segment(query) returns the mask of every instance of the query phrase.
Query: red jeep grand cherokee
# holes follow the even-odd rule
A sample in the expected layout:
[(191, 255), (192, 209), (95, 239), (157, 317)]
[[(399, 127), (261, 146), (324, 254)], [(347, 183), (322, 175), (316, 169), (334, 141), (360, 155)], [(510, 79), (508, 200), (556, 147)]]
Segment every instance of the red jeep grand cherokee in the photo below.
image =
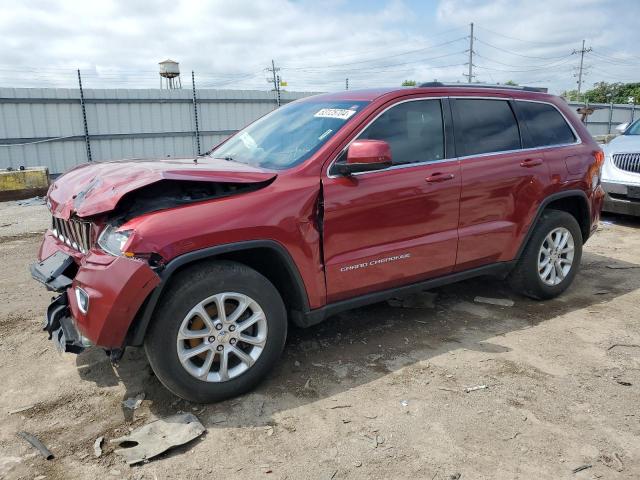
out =
[(580, 265), (583, 244), (597, 227), (603, 196), (599, 178), (604, 154), (562, 99), (530, 89), (432, 83), (409, 89), (349, 91), (306, 98), (272, 111), (200, 158), (106, 162), (79, 166), (58, 179), (47, 194), (53, 222), (45, 237), (31, 275), (61, 295), (49, 306), (44, 327), (63, 351), (79, 352), (89, 345), (100, 345), (117, 361), (126, 346), (144, 346), (152, 368), (164, 385), (178, 396), (197, 402), (210, 402), (237, 395), (255, 386), (273, 367), (285, 344), (288, 323), (311, 326), (339, 311), (481, 275), (506, 277), (516, 290), (533, 298), (549, 299), (563, 292), (572, 282)]

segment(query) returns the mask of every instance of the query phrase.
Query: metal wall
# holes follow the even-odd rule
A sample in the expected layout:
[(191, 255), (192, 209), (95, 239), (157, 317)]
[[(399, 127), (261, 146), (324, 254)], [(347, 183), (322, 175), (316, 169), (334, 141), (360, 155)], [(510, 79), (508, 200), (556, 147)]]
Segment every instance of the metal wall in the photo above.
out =
[[(640, 117), (640, 107), (633, 104), (606, 104), (595, 103), (587, 105), (595, 111), (587, 117), (586, 122), (587, 128), (592, 135), (596, 136), (607, 135), (613, 133), (617, 133), (615, 127), (621, 123), (630, 122)], [(568, 102), (574, 111), (580, 107), (584, 107), (585, 103), (572, 102)]]
[[(197, 154), (192, 90), (126, 89), (84, 89), (87, 122), (92, 156), (95, 161), (127, 158), (191, 156)], [(61, 173), (76, 165), (87, 161), (83, 116), (78, 89), (0, 88), (0, 168), (40, 166), (47, 166), (52, 174)], [(274, 92), (263, 91), (217, 90), (199, 89), (197, 93), (198, 121), (201, 151), (205, 151), (242, 127), (276, 107)], [(305, 92), (281, 92), (281, 101), (284, 103), (313, 94)]]
[[(192, 156), (197, 153), (192, 90), (124, 89), (84, 89), (87, 122), (92, 156), (95, 161), (127, 158)], [(52, 174), (61, 173), (76, 165), (88, 161), (79, 89), (0, 88), (0, 168), (46, 166)], [(197, 91), (197, 101), (201, 151), (205, 151), (245, 125), (274, 109), (276, 105), (274, 93), (265, 91), (215, 90), (202, 89)], [(596, 110), (587, 120), (587, 126), (592, 135), (604, 135), (615, 132), (615, 125), (638, 118), (640, 108), (630, 105), (590, 104)], [(308, 92), (281, 92), (283, 103), (314, 94)], [(571, 102), (574, 109), (585, 105)]]

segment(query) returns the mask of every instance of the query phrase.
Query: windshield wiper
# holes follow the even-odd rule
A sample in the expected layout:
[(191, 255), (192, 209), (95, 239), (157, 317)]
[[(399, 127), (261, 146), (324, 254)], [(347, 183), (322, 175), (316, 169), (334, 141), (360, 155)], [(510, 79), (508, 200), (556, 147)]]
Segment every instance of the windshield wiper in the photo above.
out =
[(212, 157), (215, 159), (219, 159), (227, 161), (234, 161), (233, 157), (229, 156), (226, 156), (222, 157)]

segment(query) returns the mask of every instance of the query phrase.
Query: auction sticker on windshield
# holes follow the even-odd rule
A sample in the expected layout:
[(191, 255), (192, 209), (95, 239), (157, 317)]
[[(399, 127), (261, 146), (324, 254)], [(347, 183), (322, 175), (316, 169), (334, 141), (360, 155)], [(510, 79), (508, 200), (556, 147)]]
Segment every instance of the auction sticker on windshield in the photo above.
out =
[(324, 118), (332, 118), (346, 120), (353, 116), (356, 112), (355, 110), (347, 109), (341, 109), (323, 108), (316, 113), (313, 117)]

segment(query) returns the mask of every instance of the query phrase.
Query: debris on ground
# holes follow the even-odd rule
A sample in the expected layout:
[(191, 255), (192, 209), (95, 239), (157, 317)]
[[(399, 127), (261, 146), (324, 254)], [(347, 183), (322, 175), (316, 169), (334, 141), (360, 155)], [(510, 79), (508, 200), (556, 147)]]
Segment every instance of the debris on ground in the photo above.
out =
[(41, 453), (42, 456), (47, 460), (52, 460), (54, 457), (53, 453), (37, 438), (33, 435), (27, 432), (21, 431), (16, 434), (25, 440)]
[(406, 400), (403, 400), (400, 402), (403, 407), (407, 407), (409, 404), (410, 403)]
[(592, 465), (590, 464), (585, 464), (583, 465), (582, 465), (573, 469), (572, 472), (574, 474), (587, 469), (592, 468)]
[(613, 344), (607, 348), (607, 351), (611, 350), (617, 347), (637, 348), (640, 348), (640, 344), (631, 344), (615, 343), (617, 344)]
[(618, 453), (614, 453), (613, 455), (605, 454), (600, 455), (598, 459), (601, 463), (609, 468), (613, 469), (621, 473), (624, 469), (624, 464)]
[(632, 386), (632, 383), (627, 381), (621, 380), (616, 380), (617, 383), (623, 386)]
[(30, 404), (32, 405), (28, 405), (24, 406), (11, 410), (8, 412), (10, 415), (26, 411), (36, 406), (34, 405), (36, 404)]
[(180, 413), (164, 419), (160, 419), (133, 430), (130, 434), (110, 441), (120, 447), (114, 452), (124, 457), (129, 465), (139, 463), (152, 458), (174, 447), (187, 443), (203, 434), (205, 429), (196, 416), (191, 413)]
[(514, 301), (509, 299), (493, 298), (487, 297), (477, 296), (474, 298), (474, 302), (494, 305), (508, 307), (513, 307), (515, 303)]
[(610, 269), (629, 269), (640, 268), (640, 265), (628, 265), (614, 264), (610, 264), (605, 266)]
[(134, 410), (140, 407), (145, 397), (145, 393), (143, 392), (134, 397), (131, 397), (123, 401), (122, 403), (125, 408), (132, 410)]
[(457, 392), (457, 390), (451, 388), (443, 387), (439, 387), (439, 390), (447, 391), (452, 392)]
[(104, 438), (102, 435), (95, 440), (93, 447), (95, 457), (98, 458), (102, 455), (102, 450), (101, 446), (103, 442)]
[(45, 205), (46, 201), (44, 197), (37, 196), (31, 198), (18, 201), (17, 200), (17, 205), (20, 206), (28, 206), (41, 205)]
[(479, 390), (487, 389), (488, 387), (489, 386), (482, 384), (484, 385), (479, 385), (465, 388), (465, 392), (467, 393)]
[(392, 307), (406, 308), (411, 309), (416, 309), (435, 308), (435, 302), (438, 296), (438, 293), (428, 292), (422, 292), (404, 297), (394, 298), (387, 300), (387, 304)]

